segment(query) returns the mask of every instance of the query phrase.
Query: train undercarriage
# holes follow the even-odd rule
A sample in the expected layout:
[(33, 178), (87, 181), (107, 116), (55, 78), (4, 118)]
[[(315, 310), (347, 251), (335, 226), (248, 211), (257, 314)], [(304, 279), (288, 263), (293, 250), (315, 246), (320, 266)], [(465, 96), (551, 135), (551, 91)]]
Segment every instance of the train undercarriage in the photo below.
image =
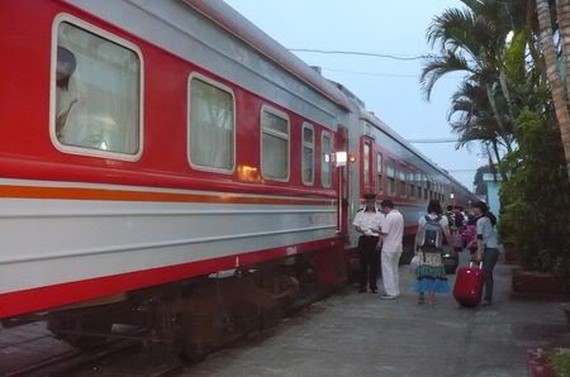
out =
[[(309, 253), (229, 271), (225, 271), (174, 283), (131, 292), (62, 308), (45, 313), (36, 314), (2, 321), (5, 328), (29, 321), (47, 321), (47, 328), (58, 338), (79, 349), (86, 350), (105, 346), (111, 339), (127, 339), (145, 342), (157, 342), (170, 344), (184, 360), (199, 361), (208, 353), (252, 333), (257, 333), (276, 325), (283, 317), (289, 315), (305, 301), (314, 300), (316, 295), (321, 295), (345, 280), (344, 257), (337, 259), (342, 266), (334, 265), (329, 253)], [(330, 277), (340, 271), (344, 278)]]

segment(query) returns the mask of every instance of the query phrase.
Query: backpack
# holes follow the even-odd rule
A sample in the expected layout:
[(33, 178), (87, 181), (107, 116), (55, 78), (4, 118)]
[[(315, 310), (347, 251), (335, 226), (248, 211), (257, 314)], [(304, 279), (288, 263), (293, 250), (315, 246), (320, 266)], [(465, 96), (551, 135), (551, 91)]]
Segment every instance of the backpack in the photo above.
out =
[(430, 216), (426, 215), (425, 217), (426, 223), (424, 227), (424, 235), (421, 247), (429, 247), (439, 249), (441, 249), (442, 243), (443, 229), (440, 223), (441, 215), (434, 219), (433, 220)]

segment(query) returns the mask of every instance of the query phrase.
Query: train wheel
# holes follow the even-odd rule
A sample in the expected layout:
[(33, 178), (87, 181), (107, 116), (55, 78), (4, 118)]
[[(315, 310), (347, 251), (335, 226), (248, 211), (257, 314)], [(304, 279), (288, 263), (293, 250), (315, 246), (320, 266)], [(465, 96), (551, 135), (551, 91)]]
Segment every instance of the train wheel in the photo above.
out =
[(101, 346), (106, 342), (107, 338), (99, 335), (89, 335), (90, 333), (97, 334), (104, 334), (111, 333), (112, 323), (105, 321), (101, 321), (93, 319), (65, 318), (57, 318), (51, 318), (48, 322), (48, 330), (52, 332), (56, 337), (66, 342), (72, 346), (83, 350), (90, 349)]

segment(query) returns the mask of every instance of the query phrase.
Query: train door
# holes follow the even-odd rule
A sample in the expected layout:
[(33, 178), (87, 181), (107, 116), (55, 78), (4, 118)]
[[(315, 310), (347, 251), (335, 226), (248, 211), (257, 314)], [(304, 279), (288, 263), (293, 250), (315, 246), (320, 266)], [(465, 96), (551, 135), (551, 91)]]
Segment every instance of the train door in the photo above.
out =
[[(349, 179), (349, 173), (350, 163), (348, 163), (344, 166), (342, 166), (337, 169), (338, 173), (337, 175), (338, 205), (337, 209), (338, 213), (338, 230), (340, 234), (347, 235), (349, 219), (349, 187), (348, 183)], [(338, 151), (344, 151), (348, 152), (349, 147), (348, 142), (349, 141), (347, 128), (339, 125), (336, 137), (335, 150)]]

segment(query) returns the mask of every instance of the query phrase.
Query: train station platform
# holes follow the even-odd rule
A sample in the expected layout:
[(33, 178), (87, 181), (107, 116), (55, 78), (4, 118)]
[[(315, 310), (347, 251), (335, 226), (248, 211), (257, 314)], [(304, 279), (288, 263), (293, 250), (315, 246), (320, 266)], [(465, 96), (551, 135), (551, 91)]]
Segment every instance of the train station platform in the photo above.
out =
[[(511, 267), (500, 262), (495, 269), (495, 296), (493, 305), (471, 309), (458, 307), (451, 295), (441, 296), (435, 306), (419, 305), (411, 288), (414, 278), (406, 265), (400, 268), (402, 296), (395, 300), (382, 301), (377, 294), (358, 294), (354, 288), (348, 288), (326, 300), (316, 303), (296, 317), (291, 318), (271, 332), (233, 348), (225, 349), (210, 356), (203, 362), (187, 368), (182, 375), (231, 377), (250, 376), (351, 376), (401, 377), (406, 376), (466, 376), (513, 377), (528, 376), (527, 350), (532, 348), (570, 345), (570, 331), (558, 303), (514, 300), (510, 296)], [(452, 285), (455, 276), (450, 274)], [(462, 254), (463, 264), (467, 256)]]

